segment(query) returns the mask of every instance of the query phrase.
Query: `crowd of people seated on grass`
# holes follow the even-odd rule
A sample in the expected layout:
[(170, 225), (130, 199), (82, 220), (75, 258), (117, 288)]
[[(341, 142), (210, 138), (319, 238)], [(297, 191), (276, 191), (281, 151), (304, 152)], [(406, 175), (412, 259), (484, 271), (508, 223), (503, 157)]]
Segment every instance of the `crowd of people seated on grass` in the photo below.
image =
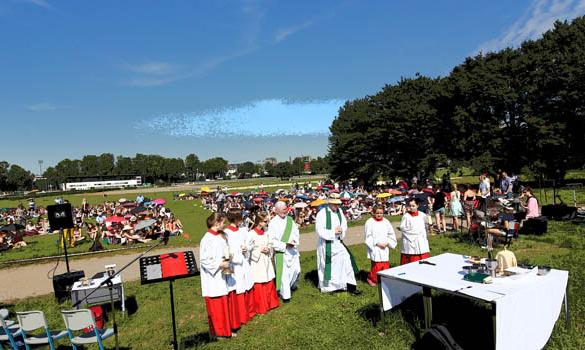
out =
[[(145, 243), (157, 238), (166, 231), (175, 236), (183, 234), (183, 223), (164, 204), (163, 199), (151, 201), (139, 195), (134, 202), (123, 199), (116, 201), (105, 201), (99, 204), (91, 205), (84, 198), (80, 206), (73, 206), (73, 215), (74, 227), (64, 230), (64, 237), (68, 247), (73, 247), (81, 242), (86, 241), (92, 242), (91, 249), (98, 250), (104, 245), (130, 244), (138, 242)], [(23, 237), (58, 233), (58, 231), (51, 231), (46, 214), (46, 209), (42, 207), (35, 208), (34, 212), (28, 210), (24, 210), (21, 204), (17, 208), (3, 210), (0, 223), (0, 249), (4, 250), (27, 246)], [(67, 201), (57, 197), (55, 203), (66, 203)]]

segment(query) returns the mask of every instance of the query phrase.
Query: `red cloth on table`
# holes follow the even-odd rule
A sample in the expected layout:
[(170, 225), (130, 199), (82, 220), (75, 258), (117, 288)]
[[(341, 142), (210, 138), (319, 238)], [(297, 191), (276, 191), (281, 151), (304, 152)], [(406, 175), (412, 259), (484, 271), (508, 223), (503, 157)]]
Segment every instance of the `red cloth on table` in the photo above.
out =
[(403, 265), (411, 262), (415, 262), (424, 259), (431, 257), (429, 253), (424, 253), (422, 254), (412, 254), (414, 255), (408, 254), (401, 254), (401, 265)]
[(389, 262), (379, 262), (371, 261), (371, 269), (369, 274), (368, 275), (368, 279), (374, 283), (377, 283), (378, 281), (377, 273), (380, 271), (391, 268)]
[(255, 283), (253, 287), (253, 294), (254, 300), (255, 310), (257, 314), (265, 314), (270, 310), (275, 308), (279, 306), (279, 301), (275, 286), (274, 280), (264, 283)]
[(245, 293), (238, 294), (234, 291), (231, 291), (228, 295), (228, 303), (230, 318), (230, 325), (232, 329), (237, 329), (241, 327), (241, 325), (246, 324), (250, 319), (248, 307), (245, 297)]
[(220, 337), (231, 337), (232, 334), (230, 326), (229, 310), (228, 305), (228, 295), (217, 297), (205, 297), (205, 300), (208, 317), (208, 322), (211, 334)]

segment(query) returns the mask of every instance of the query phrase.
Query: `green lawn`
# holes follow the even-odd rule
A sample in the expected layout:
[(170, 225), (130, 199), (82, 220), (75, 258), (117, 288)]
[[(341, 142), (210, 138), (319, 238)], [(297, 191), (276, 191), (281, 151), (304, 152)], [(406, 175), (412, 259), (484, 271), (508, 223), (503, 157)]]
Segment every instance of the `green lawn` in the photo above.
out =
[[(365, 292), (360, 298), (344, 294), (321, 294), (313, 284), (316, 264), (314, 252), (302, 253), (302, 279), (298, 290), (293, 296), (292, 302), (284, 305), (264, 316), (258, 316), (241, 330), (235, 339), (208, 343), (206, 314), (198, 277), (176, 281), (177, 324), (180, 337), (190, 339), (187, 348), (195, 348), (197, 341), (203, 349), (281, 348), (286, 349), (304, 348), (313, 349), (335, 348), (372, 349), (407, 349), (414, 341), (422, 321), (422, 302), (420, 297), (414, 297), (397, 310), (387, 313), (388, 327), (385, 337), (379, 334), (382, 330), (377, 311), (378, 303), (377, 289), (359, 281), (359, 288)], [(585, 248), (585, 227), (563, 222), (550, 222), (548, 235), (540, 237), (522, 237), (511, 246), (519, 261), (535, 264), (545, 264), (570, 271), (569, 286), (572, 327), (565, 329), (562, 312), (546, 349), (585, 349)], [(142, 286), (137, 282), (125, 283), (127, 298), (138, 305), (125, 318), (118, 317), (121, 346), (136, 349), (171, 349), (169, 342), (171, 337), (168, 284), (161, 284)], [(434, 298), (434, 314), (436, 322), (447, 322), (454, 335), (464, 348), (481, 349), (491, 346), (487, 340), (478, 345), (472, 340), (491, 338), (491, 321), (488, 309), (483, 305), (440, 294)], [(37, 309), (45, 311), (51, 327), (58, 329), (64, 326), (58, 310), (70, 308), (70, 304), (58, 305), (50, 294), (0, 306), (7, 307), (12, 311)], [(468, 254), (486, 254), (476, 247), (461, 242), (455, 237), (431, 236), (430, 241), (433, 255), (449, 252)], [(364, 245), (351, 247), (361, 269), (369, 269)], [(391, 264), (397, 264), (399, 256), (397, 252), (391, 252)], [(109, 349), (113, 348), (113, 339), (106, 342)]]

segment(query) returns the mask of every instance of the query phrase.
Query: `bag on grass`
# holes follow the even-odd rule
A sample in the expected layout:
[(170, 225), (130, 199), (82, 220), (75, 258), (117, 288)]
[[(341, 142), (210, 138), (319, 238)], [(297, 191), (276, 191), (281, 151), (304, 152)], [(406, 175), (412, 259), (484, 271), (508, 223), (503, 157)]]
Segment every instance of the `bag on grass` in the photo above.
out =
[(435, 324), (425, 331), (420, 339), (414, 344), (413, 349), (418, 350), (464, 350), (454, 339), (449, 332), (445, 326)]

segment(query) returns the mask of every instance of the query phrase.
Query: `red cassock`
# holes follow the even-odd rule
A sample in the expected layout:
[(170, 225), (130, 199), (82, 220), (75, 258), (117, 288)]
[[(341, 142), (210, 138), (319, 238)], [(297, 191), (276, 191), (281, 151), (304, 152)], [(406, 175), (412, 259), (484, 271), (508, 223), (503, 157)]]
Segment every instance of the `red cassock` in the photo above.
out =
[(265, 314), (270, 310), (275, 308), (279, 306), (279, 301), (275, 286), (274, 280), (264, 283), (255, 283), (253, 289), (253, 295), (255, 310), (257, 314)]
[(229, 310), (230, 322), (231, 329), (237, 329), (241, 327), (241, 325), (246, 324), (250, 319), (248, 306), (246, 302), (245, 293), (238, 294), (234, 291), (231, 291), (228, 295), (228, 306)]
[(220, 337), (231, 337), (232, 334), (231, 329), (228, 302), (228, 295), (216, 297), (205, 297), (206, 308), (207, 310), (209, 327), (212, 335)]
[(253, 289), (251, 289), (245, 292), (245, 299), (248, 311), (249, 318), (252, 319), (256, 314), (255, 301), (253, 291)]
[(415, 255), (407, 254), (401, 254), (401, 265), (403, 265), (411, 262), (415, 262), (420, 260), (425, 259), (430, 257), (430, 255), (427, 251), (427, 253), (421, 254), (413, 254)]
[(371, 261), (371, 270), (368, 276), (368, 279), (374, 283), (377, 283), (378, 281), (377, 273), (380, 271), (391, 268), (389, 262), (385, 261), (386, 262), (379, 262)]

